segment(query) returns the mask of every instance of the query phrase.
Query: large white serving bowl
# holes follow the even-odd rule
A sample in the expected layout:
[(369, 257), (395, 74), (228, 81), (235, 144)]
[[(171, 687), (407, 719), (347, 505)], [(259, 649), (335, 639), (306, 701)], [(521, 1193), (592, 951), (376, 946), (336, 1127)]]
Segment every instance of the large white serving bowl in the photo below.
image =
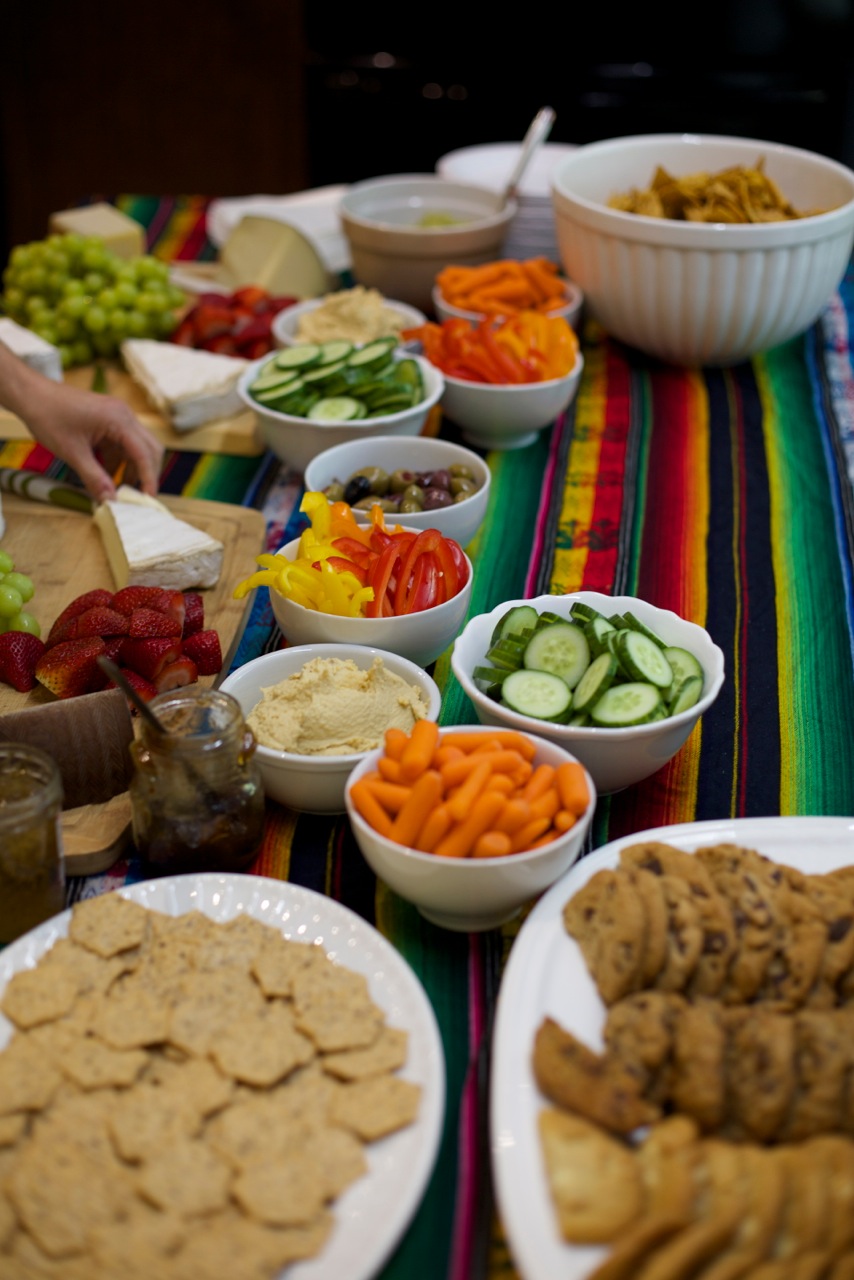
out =
[[(250, 661), (227, 676), (219, 687), (238, 701), (245, 717), (262, 701), (264, 689), (277, 684), (302, 670), (306, 663), (315, 658), (351, 660), (362, 670), (368, 670), (379, 656), (387, 670), (420, 689), (429, 708), (428, 718), (437, 719), (441, 705), (441, 694), (436, 684), (422, 668), (396, 654), (370, 647), (337, 643), (291, 647), (266, 653)], [(351, 771), (365, 756), (365, 752), (332, 756), (302, 755), (258, 744), (255, 754), (267, 797), (301, 812), (332, 813), (344, 811), (344, 788)]]
[[(326, 302), (326, 297), (306, 300), (284, 309), (275, 316), (272, 325), (272, 332), (278, 346), (287, 347), (309, 340), (300, 338), (298, 334), (301, 320), (309, 313), (315, 311)], [(416, 328), (425, 323), (426, 317), (423, 312), (402, 302), (391, 299), (384, 299), (384, 306), (398, 315), (404, 328)]]
[[(397, 654), (423, 667), (430, 665), (449, 647), (462, 628), (471, 598), (473, 569), (467, 556), (468, 577), (464, 586), (451, 600), (426, 610), (402, 616), (387, 618), (343, 617), (307, 608), (270, 589), (270, 600), (274, 615), (287, 641), (293, 645), (316, 645), (320, 643), (341, 643), (373, 647)], [(276, 552), (291, 560), (297, 557), (299, 539), (294, 539)]]
[[(376, 770), (381, 750), (368, 754), (351, 773), (345, 791), (347, 810), (357, 844), (374, 873), (402, 897), (415, 905), (425, 918), (445, 928), (458, 931), (480, 931), (497, 927), (555, 882), (577, 860), (596, 806), (596, 789), (588, 772), (587, 776), (590, 799), (586, 811), (566, 834), (536, 849), (499, 858), (449, 858), (421, 852), (395, 843), (376, 832), (356, 811), (348, 792), (356, 779)], [(536, 743), (535, 766), (544, 763), (556, 766), (577, 758), (566, 749), (534, 734), (527, 734)], [(467, 732), (489, 732), (488, 726), (456, 726)], [(443, 732), (455, 732), (449, 726)]]
[[(436, 175), (402, 174), (371, 179), (352, 185), (341, 199), (340, 216), (350, 247), (354, 277), (358, 283), (377, 288), (387, 296), (397, 298), (424, 311), (430, 310), (432, 289), (437, 273), (448, 264), (476, 265), (500, 256), (507, 229), (518, 211), (515, 199), (504, 202), (500, 194), (483, 187), (445, 179)], [(439, 213), (461, 220), (447, 225), (419, 225), (425, 215)]]
[[(817, 153), (766, 141), (711, 135), (654, 134), (612, 139), (583, 146), (559, 163), (553, 175), (553, 196), (561, 260), (565, 271), (583, 287), (588, 310), (610, 334), (648, 354), (678, 365), (727, 364), (747, 359), (801, 333), (814, 322), (844, 276), (854, 240), (854, 171)], [(606, 207), (610, 197), (649, 186), (658, 164), (677, 177), (734, 166), (755, 167), (760, 160), (785, 197), (799, 210), (823, 209), (827, 212), (795, 220), (753, 224), (693, 223), (635, 215)]]
[[(506, 601), (489, 612), (472, 618), (456, 641), (451, 658), (452, 670), (483, 724), (516, 729), (540, 735), (574, 753), (590, 772), (599, 794), (613, 793), (647, 778), (668, 762), (681, 748), (699, 720), (716, 699), (724, 682), (724, 655), (705, 629), (667, 610), (631, 596), (609, 596), (597, 592), (579, 591), (564, 595), (543, 595), (527, 600)], [(547, 722), (519, 714), (488, 697), (471, 678), (474, 667), (488, 662), (486, 656), (497, 621), (514, 605), (531, 604), (538, 612), (551, 611), (569, 618), (572, 601), (579, 601), (606, 615), (630, 612), (670, 645), (682, 647), (694, 654), (704, 669), (705, 681), (701, 699), (690, 709), (661, 721), (623, 728), (575, 727)]]
[[(378, 466), (390, 474), (400, 469), (418, 472), (446, 469), (453, 465), (464, 465), (470, 468), (479, 487), (468, 497), (447, 507), (421, 512), (407, 512), (402, 518), (408, 527), (415, 529), (437, 528), (444, 536), (455, 539), (463, 548), (470, 542), (482, 524), (488, 504), (491, 481), (491, 473), (485, 461), (475, 452), (452, 442), (432, 437), (374, 437), (361, 441), (350, 441), (325, 451), (310, 462), (304, 476), (306, 489), (320, 492), (336, 479), (345, 484), (353, 473), (366, 466)], [(393, 512), (386, 519), (394, 520)]]
[(484, 449), (504, 451), (525, 447), (534, 441), (539, 431), (549, 426), (569, 407), (578, 391), (584, 365), (583, 355), (578, 351), (573, 369), (561, 378), (521, 384), (491, 384), (469, 381), (444, 375), (445, 387), (441, 402), (442, 412), (460, 428), (464, 437), (469, 443)]
[(444, 390), (444, 376), (425, 358), (396, 349), (393, 359), (416, 359), (420, 367), (425, 391), (424, 399), (416, 406), (396, 413), (344, 422), (319, 421), (280, 412), (261, 404), (250, 395), (248, 389), (262, 366), (270, 360), (269, 354), (254, 362), (244, 371), (237, 384), (237, 392), (244, 405), (255, 412), (261, 437), (274, 454), (297, 470), (303, 470), (312, 459), (327, 448), (351, 440), (363, 440), (376, 435), (417, 436), (423, 428), (431, 409), (440, 399)]

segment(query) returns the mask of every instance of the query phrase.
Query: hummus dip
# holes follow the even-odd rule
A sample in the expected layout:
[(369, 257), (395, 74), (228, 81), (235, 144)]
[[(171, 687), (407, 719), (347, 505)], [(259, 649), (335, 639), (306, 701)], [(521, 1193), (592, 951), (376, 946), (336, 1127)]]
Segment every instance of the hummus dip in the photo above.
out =
[(356, 344), (364, 344), (385, 336), (396, 336), (404, 326), (403, 316), (397, 311), (387, 306), (381, 292), (356, 285), (350, 289), (327, 295), (319, 306), (310, 310), (300, 317), (296, 336), (300, 342), (323, 343), (329, 341), (346, 340)]
[(263, 698), (246, 718), (260, 745), (297, 754), (322, 756), (361, 753), (381, 746), (386, 728), (397, 727), (409, 733), (417, 720), (427, 716), (429, 708), (421, 690), (387, 669), (379, 657), (368, 670), (361, 670), (352, 659), (316, 658), (308, 661), (300, 671), (273, 686), (262, 689)]

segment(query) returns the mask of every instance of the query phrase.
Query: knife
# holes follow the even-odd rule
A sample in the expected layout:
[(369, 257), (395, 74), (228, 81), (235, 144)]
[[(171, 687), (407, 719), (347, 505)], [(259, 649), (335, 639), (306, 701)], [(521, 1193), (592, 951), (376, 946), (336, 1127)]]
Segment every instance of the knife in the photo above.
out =
[(37, 472), (5, 467), (0, 467), (0, 491), (12, 493), (29, 499), (91, 514), (95, 505), (91, 497), (81, 488), (63, 481), (57, 481)]

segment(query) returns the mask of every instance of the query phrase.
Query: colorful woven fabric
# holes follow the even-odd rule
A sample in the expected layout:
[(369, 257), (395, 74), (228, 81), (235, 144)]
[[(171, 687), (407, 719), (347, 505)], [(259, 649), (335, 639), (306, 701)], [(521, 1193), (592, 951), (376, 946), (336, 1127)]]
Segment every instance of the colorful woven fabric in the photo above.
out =
[[(727, 369), (678, 370), (616, 345), (591, 324), (584, 335), (585, 372), (574, 410), (525, 450), (488, 456), (493, 483), (485, 524), (469, 551), (476, 567), (471, 613), (481, 613), (510, 598), (584, 588), (637, 595), (705, 625), (726, 654), (724, 691), (674, 761), (641, 785), (600, 800), (588, 847), (625, 834), (669, 823), (731, 816), (854, 813), (851, 725), (854, 721), (854, 387), (850, 353), (854, 276), (849, 276), (818, 324), (803, 337), (748, 363)], [(297, 815), (272, 804), (256, 872), (309, 886), (343, 902), (380, 928), (416, 970), (436, 1010), (447, 1058), (447, 1115), (438, 1163), (426, 1196), (400, 1247), (382, 1272), (383, 1280), (505, 1278), (516, 1274), (491, 1213), (486, 1107), (489, 1036), (501, 970), (521, 921), (484, 935), (455, 935), (432, 926), (373, 877), (354, 844), (346, 820)], [(279, 546), (298, 530), (302, 479), (272, 458), (236, 459), (182, 453), (168, 457), (163, 483), (165, 491), (253, 505), (265, 511), (270, 547)], [(204, 201), (190, 198), (163, 201), (121, 196), (119, 206), (149, 224), (151, 248), (166, 257), (212, 257), (203, 226)], [(281, 643), (265, 591), (258, 592), (236, 662)], [(434, 670), (444, 694), (442, 723), (472, 722), (474, 711), (454, 680), (445, 654)], [(45, 451), (11, 444), (0, 449), (0, 464), (64, 473)], [(105, 876), (72, 885), (72, 896), (102, 891), (145, 873), (132, 859)]]

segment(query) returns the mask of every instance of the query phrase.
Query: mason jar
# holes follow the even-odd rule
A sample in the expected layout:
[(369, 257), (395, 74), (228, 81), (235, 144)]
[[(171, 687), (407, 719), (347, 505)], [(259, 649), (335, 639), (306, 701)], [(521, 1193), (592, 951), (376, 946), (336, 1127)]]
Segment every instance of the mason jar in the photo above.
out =
[(0, 943), (7, 943), (63, 910), (65, 905), (65, 876), (60, 822), (63, 796), (61, 776), (55, 760), (39, 748), (12, 742), (0, 744)]
[(139, 722), (139, 734), (130, 748), (135, 767), (130, 786), (133, 837), (138, 850), (154, 873), (233, 871), (247, 867), (260, 850), (264, 821), (264, 790), (254, 756), (256, 745), (254, 736), (245, 724), (240, 706), (231, 695), (213, 689), (190, 687), (157, 695), (148, 705), (166, 732), (159, 732), (142, 717)]

